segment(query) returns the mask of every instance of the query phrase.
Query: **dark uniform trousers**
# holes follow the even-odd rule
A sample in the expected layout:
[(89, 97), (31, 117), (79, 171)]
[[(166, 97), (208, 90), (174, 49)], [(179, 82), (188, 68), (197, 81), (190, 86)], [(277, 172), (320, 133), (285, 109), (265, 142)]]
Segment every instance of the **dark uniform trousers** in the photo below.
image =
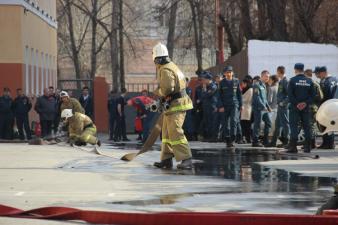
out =
[(31, 139), (31, 132), (29, 124), (28, 114), (26, 115), (24, 115), (16, 116), (16, 123), (18, 130), (20, 139), (23, 140), (25, 139), (24, 132), (25, 129), (26, 136), (28, 140)]
[(271, 143), (276, 143), (277, 139), (280, 135), (283, 135), (283, 139), (285, 140), (289, 139), (290, 128), (289, 123), (289, 111), (287, 107), (288, 106), (278, 106), (277, 114), (275, 124), (275, 128)]
[(225, 139), (224, 128), (225, 122), (225, 117), (223, 112), (217, 112), (213, 114), (213, 130), (212, 128), (213, 135), (213, 139), (216, 140), (220, 139), (220, 140), (224, 141)]
[(301, 111), (296, 108), (297, 107), (291, 106), (290, 107), (290, 123), (291, 137), (291, 141), (296, 142), (297, 142), (298, 138), (299, 128), (299, 122), (301, 122), (304, 130), (305, 140), (309, 142), (311, 140), (312, 136), (311, 132), (312, 116), (308, 107)]
[(228, 105), (230, 106), (224, 106), (224, 110), (225, 126), (225, 136), (228, 142), (229, 141), (235, 141), (237, 130), (239, 114), (238, 105), (233, 105), (235, 106)]
[(265, 122), (264, 123), (264, 144), (267, 144), (269, 132), (271, 128), (272, 125), (270, 117), (268, 111), (264, 111), (255, 109), (253, 111), (254, 120), (253, 133), (253, 143), (258, 143), (260, 129), (261, 121)]

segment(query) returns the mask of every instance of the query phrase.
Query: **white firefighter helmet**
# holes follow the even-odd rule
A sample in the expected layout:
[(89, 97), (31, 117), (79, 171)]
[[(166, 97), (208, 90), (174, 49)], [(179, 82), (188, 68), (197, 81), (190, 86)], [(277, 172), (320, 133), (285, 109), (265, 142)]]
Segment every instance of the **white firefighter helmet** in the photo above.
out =
[(326, 101), (320, 106), (316, 115), (316, 118), (319, 131), (323, 134), (330, 132), (338, 131), (338, 99), (331, 99)]
[(61, 113), (61, 118), (63, 118), (67, 119), (73, 116), (72, 109), (64, 109)]
[(61, 91), (60, 93), (60, 97), (69, 97), (69, 94), (65, 91)]
[(161, 43), (156, 44), (153, 48), (152, 53), (153, 62), (157, 56), (158, 57), (169, 56), (167, 47)]

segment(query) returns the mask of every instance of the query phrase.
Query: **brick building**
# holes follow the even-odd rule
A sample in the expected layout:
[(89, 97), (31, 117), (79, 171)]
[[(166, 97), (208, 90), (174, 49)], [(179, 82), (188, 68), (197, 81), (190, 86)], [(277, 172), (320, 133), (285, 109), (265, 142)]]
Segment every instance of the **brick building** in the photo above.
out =
[(18, 88), (22, 88), (27, 95), (38, 95), (42, 94), (43, 88), (47, 87), (51, 85), (55, 86), (57, 81), (56, 67), (57, 47), (57, 37), (56, 8), (56, 4), (54, 0), (0, 0), (0, 93), (4, 87), (9, 87), (13, 93)]

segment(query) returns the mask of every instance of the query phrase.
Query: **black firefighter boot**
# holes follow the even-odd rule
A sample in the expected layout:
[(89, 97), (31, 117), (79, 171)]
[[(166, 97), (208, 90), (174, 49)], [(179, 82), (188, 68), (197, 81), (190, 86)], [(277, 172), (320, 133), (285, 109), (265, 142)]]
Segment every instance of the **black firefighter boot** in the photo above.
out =
[(311, 151), (311, 145), (312, 145), (311, 141), (305, 141), (304, 148), (304, 153), (310, 153)]
[(289, 153), (296, 153), (298, 152), (297, 147), (297, 140), (291, 140), (289, 144), (288, 149), (286, 152)]
[(188, 159), (182, 160), (182, 161), (181, 163), (177, 165), (177, 169), (185, 170), (189, 170), (192, 169), (193, 164), (192, 163), (192, 159), (190, 158)]
[(159, 162), (155, 162), (154, 165), (155, 167), (163, 169), (171, 169), (173, 166), (172, 158), (167, 158), (169, 159), (162, 160)]

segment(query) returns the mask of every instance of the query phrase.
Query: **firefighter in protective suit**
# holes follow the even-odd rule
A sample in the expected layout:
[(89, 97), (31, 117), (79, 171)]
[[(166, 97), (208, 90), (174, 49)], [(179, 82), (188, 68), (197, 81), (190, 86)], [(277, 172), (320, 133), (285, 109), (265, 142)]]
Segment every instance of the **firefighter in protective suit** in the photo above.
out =
[(84, 145), (87, 143), (94, 145), (96, 144), (101, 147), (101, 143), (100, 140), (96, 137), (96, 133), (97, 133), (96, 127), (92, 121), (87, 115), (77, 112), (73, 113), (71, 109), (64, 109), (61, 114), (61, 119), (66, 121), (64, 122), (68, 125), (69, 137), (69, 142), (72, 146), (73, 144), (78, 145)]
[(155, 162), (153, 165), (159, 168), (172, 168), (173, 166), (172, 158), (175, 157), (177, 162), (182, 161), (177, 167), (179, 169), (192, 169), (192, 154), (183, 130), (182, 127), (185, 119), (186, 111), (193, 108), (192, 102), (186, 92), (186, 82), (184, 74), (180, 70), (169, 58), (168, 51), (165, 45), (158, 43), (153, 49), (153, 58), (157, 71), (157, 79), (160, 86), (153, 93), (161, 98), (160, 99), (169, 103), (169, 108), (164, 112), (162, 128), (161, 162)]
[(326, 101), (319, 107), (319, 108), (316, 115), (316, 118), (319, 131), (323, 134), (326, 134), (338, 131), (338, 113), (337, 115), (338, 107), (338, 99), (331, 99)]
[[(323, 134), (325, 134), (338, 131), (338, 116), (337, 112), (338, 108), (338, 99), (331, 99), (324, 102), (317, 111), (316, 118), (319, 131)], [(336, 184), (334, 188), (334, 196), (333, 196), (324, 204), (318, 209), (316, 214), (319, 215), (323, 214), (324, 209), (325, 210), (334, 210), (338, 209), (338, 185)]]

